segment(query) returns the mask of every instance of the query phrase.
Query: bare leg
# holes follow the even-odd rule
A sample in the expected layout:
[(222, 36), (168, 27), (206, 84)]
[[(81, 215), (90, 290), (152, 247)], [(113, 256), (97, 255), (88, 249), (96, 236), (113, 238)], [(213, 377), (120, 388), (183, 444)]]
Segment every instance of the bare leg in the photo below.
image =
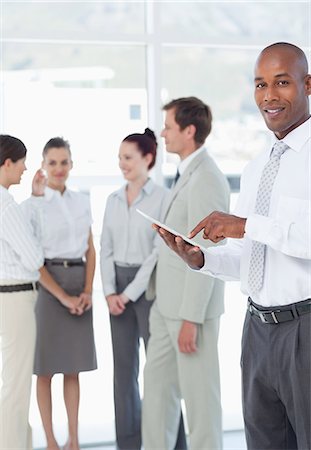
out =
[(37, 400), (40, 412), (42, 422), (46, 437), (48, 450), (59, 450), (59, 447), (55, 438), (53, 430), (52, 419), (52, 409), (51, 388), (51, 384), (52, 376), (37, 376)]
[(78, 374), (72, 374), (70, 375), (64, 374), (64, 398), (67, 412), (68, 420), (68, 427), (69, 433), (68, 440), (64, 448), (66, 450), (79, 450), (78, 433), (78, 419), (79, 399), (80, 395), (79, 382), (79, 378)]

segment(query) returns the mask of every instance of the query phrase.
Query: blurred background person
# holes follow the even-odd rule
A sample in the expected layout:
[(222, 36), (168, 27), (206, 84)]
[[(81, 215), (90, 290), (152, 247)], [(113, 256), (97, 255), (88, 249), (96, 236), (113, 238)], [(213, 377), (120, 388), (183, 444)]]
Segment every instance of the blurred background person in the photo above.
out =
[(64, 374), (64, 398), (68, 419), (68, 439), (64, 449), (78, 450), (78, 414), (80, 393), (79, 388), (79, 372), (97, 369), (93, 329), (92, 308), (92, 287), (95, 268), (95, 256), (91, 228), (92, 219), (89, 200), (84, 194), (68, 190), (66, 184), (72, 165), (71, 153), (69, 143), (61, 137), (49, 139), (43, 150), (42, 168), (47, 172), (47, 185), (45, 192), (44, 210), (46, 218), (46, 224), (43, 235), (43, 244), (45, 264), (41, 271), (40, 284), (36, 309), (37, 333), (34, 372), (37, 376), (37, 400), (47, 441), (47, 449), (60, 449), (53, 433), (52, 416), (51, 381), (54, 374), (59, 373)]
[[(39, 269), (43, 264), (43, 254), (40, 242), (40, 226), (35, 231), (27, 220), (22, 207), (16, 203), (8, 191), (9, 187), (20, 183), (22, 175), (26, 168), (25, 162), (27, 150), (23, 142), (16, 138), (8, 135), (0, 135), (0, 266), (0, 347), (2, 363), (1, 378), (2, 383), (0, 395), (0, 449), (32, 449), (32, 443), (31, 430), (28, 421), (36, 332), (34, 308), (37, 296), (37, 282), (39, 278)], [(45, 179), (40, 169), (33, 178), (31, 203), (39, 218), (38, 225), (42, 226), (42, 213), (40, 206), (44, 190)]]
[[(144, 133), (131, 134), (122, 141), (119, 151), (119, 166), (127, 183), (109, 196), (107, 201), (102, 228), (100, 263), (103, 288), (109, 309), (114, 363), (114, 394), (116, 437), (118, 449), (141, 449), (141, 403), (138, 380), (139, 370), (139, 339), (142, 338), (146, 349), (149, 337), (149, 313), (153, 302), (146, 299), (145, 294), (151, 274), (157, 260), (156, 235), (149, 222), (137, 212), (138, 208), (155, 218), (160, 218), (162, 210), (168, 190), (154, 183), (149, 176), (149, 172), (155, 164), (157, 145), (156, 137), (150, 129), (146, 128)], [(186, 448), (185, 434), (182, 420), (175, 448)]]
[[(224, 283), (209, 276), (204, 277), (192, 270), (161, 242), (155, 276), (156, 298), (150, 313), (150, 337), (144, 374), (143, 431), (143, 443), (145, 450), (173, 449), (178, 426), (180, 400), (184, 398), (189, 429), (189, 445), (192, 450), (220, 450), (222, 446), (222, 419), (218, 354), (218, 340), (220, 317), (224, 310)], [(164, 128), (161, 134), (164, 138), (167, 152), (178, 155), (180, 159), (178, 170), (180, 175), (173, 188), (167, 203), (163, 223), (185, 235), (206, 211), (211, 212), (217, 209), (227, 212), (229, 205), (229, 188), (226, 178), (219, 169), (207, 150), (205, 140), (210, 134), (212, 126), (212, 115), (210, 107), (197, 97), (183, 97), (171, 101), (164, 106), (165, 116)], [(205, 244), (203, 238), (197, 242)]]

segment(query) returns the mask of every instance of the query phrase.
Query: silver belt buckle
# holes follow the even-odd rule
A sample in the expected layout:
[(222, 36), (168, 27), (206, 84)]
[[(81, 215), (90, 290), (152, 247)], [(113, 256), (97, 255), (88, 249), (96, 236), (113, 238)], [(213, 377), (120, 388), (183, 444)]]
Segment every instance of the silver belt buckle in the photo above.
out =
[(278, 324), (279, 322), (276, 316), (274, 311), (264, 312), (257, 311), (259, 312), (259, 316), (262, 322), (265, 323), (271, 323), (265, 318), (265, 314), (271, 314), (271, 316), (275, 324)]
[(266, 313), (263, 313), (257, 310), (259, 314), (259, 316), (262, 322), (265, 323), (269, 323), (265, 317), (264, 314)]
[(279, 322), (277, 319), (274, 310), (273, 312), (272, 310), (271, 315), (274, 321), (274, 323), (278, 324)]

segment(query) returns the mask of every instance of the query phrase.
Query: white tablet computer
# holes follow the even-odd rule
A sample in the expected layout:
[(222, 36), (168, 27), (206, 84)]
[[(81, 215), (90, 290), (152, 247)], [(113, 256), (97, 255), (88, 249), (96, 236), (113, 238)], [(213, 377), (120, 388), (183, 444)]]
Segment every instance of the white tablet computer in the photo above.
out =
[(136, 209), (136, 211), (148, 220), (153, 223), (173, 234), (176, 236), (180, 236), (184, 241), (194, 246), (196, 246), (204, 250), (204, 246), (195, 242), (193, 239), (190, 239), (177, 231), (171, 228), (157, 220), (153, 218), (147, 214), (138, 209)]

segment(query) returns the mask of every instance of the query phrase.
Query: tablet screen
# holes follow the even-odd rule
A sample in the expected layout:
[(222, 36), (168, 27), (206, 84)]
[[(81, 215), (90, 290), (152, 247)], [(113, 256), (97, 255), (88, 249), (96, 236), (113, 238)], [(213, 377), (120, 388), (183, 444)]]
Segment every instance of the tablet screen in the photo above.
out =
[(171, 228), (157, 220), (153, 218), (147, 214), (138, 209), (136, 209), (136, 211), (148, 220), (153, 223), (173, 234), (176, 236), (180, 236), (184, 241), (194, 246), (196, 246), (202, 249), (204, 249), (204, 247), (200, 244), (196, 243), (193, 239), (190, 239), (177, 231)]

